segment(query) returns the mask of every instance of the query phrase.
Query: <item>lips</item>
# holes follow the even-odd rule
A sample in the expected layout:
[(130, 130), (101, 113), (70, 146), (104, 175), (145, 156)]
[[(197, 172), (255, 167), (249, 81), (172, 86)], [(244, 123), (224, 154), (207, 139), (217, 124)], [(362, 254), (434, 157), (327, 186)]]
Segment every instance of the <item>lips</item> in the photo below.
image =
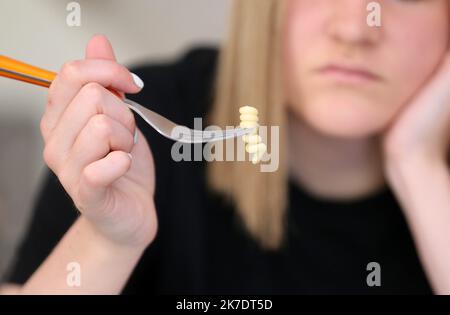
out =
[(373, 72), (369, 70), (365, 69), (361, 67), (344, 65), (338, 64), (330, 64), (325, 66), (318, 69), (317, 73), (324, 77), (337, 81), (347, 83), (363, 83), (380, 81), (381, 77)]

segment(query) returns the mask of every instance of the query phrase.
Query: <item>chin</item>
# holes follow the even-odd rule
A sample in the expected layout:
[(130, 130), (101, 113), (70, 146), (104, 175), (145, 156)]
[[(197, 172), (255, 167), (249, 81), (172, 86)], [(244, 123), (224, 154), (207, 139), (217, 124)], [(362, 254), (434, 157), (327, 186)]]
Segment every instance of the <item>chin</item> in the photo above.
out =
[(305, 101), (299, 112), (303, 120), (316, 130), (323, 134), (334, 137), (353, 139), (368, 137), (376, 135), (382, 132), (388, 124), (391, 118), (380, 105), (363, 98), (359, 99), (354, 97), (350, 98), (340, 97), (341, 98), (333, 97), (321, 96), (313, 100)]

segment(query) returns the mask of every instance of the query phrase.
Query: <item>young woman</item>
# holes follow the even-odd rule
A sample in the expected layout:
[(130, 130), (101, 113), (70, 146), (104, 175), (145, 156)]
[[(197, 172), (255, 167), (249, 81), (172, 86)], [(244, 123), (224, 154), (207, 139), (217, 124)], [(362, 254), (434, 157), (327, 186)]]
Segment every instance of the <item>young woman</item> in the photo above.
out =
[[(450, 293), (450, 175), (447, 157), (450, 133), (450, 9), (449, 0), (386, 0), (381, 3), (381, 26), (370, 26), (367, 21), (369, 0), (237, 0), (234, 7), (230, 35), (217, 63), (214, 49), (194, 50), (176, 63), (138, 68), (135, 76), (116, 62), (110, 45), (104, 36), (95, 36), (88, 45), (85, 60), (67, 62), (50, 88), (48, 102), (41, 126), (45, 144), (44, 159), (54, 174), (50, 174), (38, 201), (32, 224), (15, 261), (9, 281), (22, 284), (19, 293), (249, 293), (427, 293)], [(171, 159), (171, 143), (133, 117), (132, 113), (107, 88), (138, 95), (133, 98), (175, 121), (191, 126), (195, 117), (205, 117), (210, 124), (224, 126), (238, 123), (238, 107), (248, 104), (259, 109), (261, 125), (280, 126), (280, 163), (277, 172), (263, 173), (249, 162), (176, 162)], [(69, 285), (67, 280), (73, 261), (80, 268), (80, 285)], [(379, 278), (374, 287), (368, 279), (372, 265), (378, 266)]]

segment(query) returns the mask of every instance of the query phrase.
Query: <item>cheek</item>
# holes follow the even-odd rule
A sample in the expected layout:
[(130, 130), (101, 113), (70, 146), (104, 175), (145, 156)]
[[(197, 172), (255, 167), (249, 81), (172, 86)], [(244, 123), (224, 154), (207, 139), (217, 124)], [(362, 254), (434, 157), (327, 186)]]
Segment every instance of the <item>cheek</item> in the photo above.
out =
[(283, 51), (284, 74), (286, 85), (286, 89), (285, 93), (289, 102), (293, 103), (297, 103), (295, 100), (302, 84), (302, 78), (304, 78), (307, 67), (315, 63), (315, 59), (319, 59), (318, 53), (322, 38), (324, 37), (322, 24), (324, 19), (323, 12), (327, 9), (317, 4), (325, 2), (317, 0), (316, 6), (313, 5), (314, 1), (306, 0), (290, 0), (287, 12), (286, 21), (284, 26)]
[[(427, 81), (436, 69), (448, 47), (449, 33), (448, 16), (443, 14), (416, 15), (408, 20), (397, 18), (402, 15), (398, 12), (392, 19), (386, 16), (382, 38), (370, 51), (366, 51), (366, 60), (371, 63), (371, 68), (379, 70), (385, 79), (385, 83), (369, 88), (344, 89), (319, 83), (312, 78), (309, 69), (334, 56), (337, 50), (324, 32), (323, 26), (327, 13), (327, 7), (319, 8), (322, 1), (317, 0), (317, 7), (312, 8), (313, 1), (300, 1), (295, 1), (294, 9), (289, 12), (284, 33), (284, 52), (285, 94), (289, 109), (317, 129), (328, 134), (345, 137), (359, 137), (380, 133), (402, 108)], [(308, 4), (310, 8), (304, 8)]]
[(301, 60), (300, 57), (306, 57), (310, 48), (314, 46), (316, 41), (322, 40), (324, 36), (323, 26), (326, 22), (326, 17), (329, 13), (330, 9), (327, 1), (319, 0), (289, 0), (287, 8), (287, 13), (285, 18), (284, 31), (284, 49), (289, 59), (288, 62), (295, 65)]

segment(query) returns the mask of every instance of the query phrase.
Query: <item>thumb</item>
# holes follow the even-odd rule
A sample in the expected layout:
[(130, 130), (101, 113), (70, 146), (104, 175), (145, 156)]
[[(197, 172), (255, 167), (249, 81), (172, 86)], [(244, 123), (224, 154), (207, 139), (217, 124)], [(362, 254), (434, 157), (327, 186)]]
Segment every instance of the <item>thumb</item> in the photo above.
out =
[(102, 59), (106, 60), (117, 61), (111, 44), (105, 35), (94, 35), (90, 40), (87, 45), (85, 55), (85, 59)]

